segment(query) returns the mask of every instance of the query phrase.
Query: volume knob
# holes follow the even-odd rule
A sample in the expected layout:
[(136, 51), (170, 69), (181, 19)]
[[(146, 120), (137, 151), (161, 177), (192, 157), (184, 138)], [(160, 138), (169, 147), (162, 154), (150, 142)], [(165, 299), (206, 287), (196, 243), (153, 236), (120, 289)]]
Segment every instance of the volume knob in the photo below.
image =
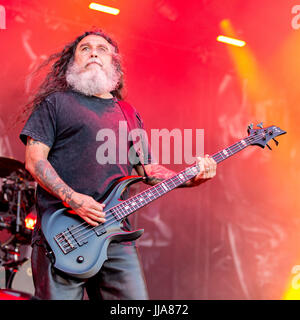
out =
[(78, 256), (77, 258), (77, 262), (80, 263), (82, 263), (84, 261), (84, 257), (82, 256)]

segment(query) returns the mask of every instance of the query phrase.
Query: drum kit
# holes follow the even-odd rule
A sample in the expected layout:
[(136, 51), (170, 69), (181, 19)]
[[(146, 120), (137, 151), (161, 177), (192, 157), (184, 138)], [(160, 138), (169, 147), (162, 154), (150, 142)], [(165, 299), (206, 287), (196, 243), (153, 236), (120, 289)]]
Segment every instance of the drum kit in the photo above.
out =
[(19, 292), (26, 295), (33, 295), (34, 288), (32, 279), (30, 258), (31, 250), (30, 242), (32, 233), (36, 220), (35, 201), (36, 183), (31, 175), (26, 169), (24, 163), (11, 158), (0, 157), (0, 253), (0, 300), (3, 295), (9, 296), (8, 293), (14, 293)]

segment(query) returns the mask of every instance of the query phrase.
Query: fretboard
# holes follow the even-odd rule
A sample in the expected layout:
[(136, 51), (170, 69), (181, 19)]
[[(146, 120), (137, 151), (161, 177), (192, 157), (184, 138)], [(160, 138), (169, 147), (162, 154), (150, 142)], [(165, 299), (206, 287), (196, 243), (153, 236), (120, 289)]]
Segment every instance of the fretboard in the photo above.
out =
[[(145, 190), (113, 207), (109, 211), (114, 215), (117, 220), (121, 220), (128, 216), (132, 213), (141, 208), (172, 190), (183, 184), (197, 175), (200, 171), (200, 167), (196, 164), (191, 166), (169, 178)], [(230, 146), (211, 156), (217, 163), (221, 162), (247, 147), (255, 140), (255, 136), (248, 136), (248, 137)]]

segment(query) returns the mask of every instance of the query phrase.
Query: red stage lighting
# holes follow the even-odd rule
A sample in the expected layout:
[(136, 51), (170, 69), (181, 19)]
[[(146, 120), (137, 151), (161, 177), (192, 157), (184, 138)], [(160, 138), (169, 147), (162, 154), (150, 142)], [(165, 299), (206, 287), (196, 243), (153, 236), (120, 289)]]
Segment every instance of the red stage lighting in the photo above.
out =
[(25, 221), (25, 227), (28, 229), (33, 230), (35, 226), (36, 222), (36, 215), (33, 213), (31, 212), (26, 216)]
[(0, 289), (0, 300), (29, 300), (31, 299), (31, 295), (27, 294), (28, 293), (20, 292), (15, 290), (7, 289)]

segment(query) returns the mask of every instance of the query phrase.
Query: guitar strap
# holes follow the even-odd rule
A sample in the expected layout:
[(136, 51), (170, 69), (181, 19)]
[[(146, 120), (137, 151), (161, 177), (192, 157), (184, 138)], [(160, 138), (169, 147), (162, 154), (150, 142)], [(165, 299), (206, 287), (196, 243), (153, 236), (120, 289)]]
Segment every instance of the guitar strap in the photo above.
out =
[[(114, 101), (119, 105), (122, 112), (127, 123), (129, 131), (130, 131), (137, 128), (143, 128), (143, 123), (141, 118), (136, 109), (134, 108), (128, 103), (122, 100), (117, 100), (119, 99), (114, 98)], [(144, 159), (144, 155), (141, 154), (140, 150), (137, 150), (133, 144), (133, 146), (137, 155), (139, 159), (139, 164), (142, 166), (146, 180), (149, 178), (146, 172), (143, 159)]]

